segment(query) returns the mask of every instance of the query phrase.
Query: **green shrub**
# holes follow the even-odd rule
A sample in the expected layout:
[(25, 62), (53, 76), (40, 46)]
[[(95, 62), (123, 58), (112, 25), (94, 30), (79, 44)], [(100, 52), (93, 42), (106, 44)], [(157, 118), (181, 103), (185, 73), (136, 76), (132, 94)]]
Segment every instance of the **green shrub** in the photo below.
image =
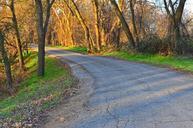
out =
[(193, 40), (189, 38), (181, 38), (181, 39), (177, 41), (175, 51), (177, 54), (192, 54), (193, 52)]
[(163, 46), (161, 45), (163, 44), (161, 39), (156, 35), (150, 35), (148, 36), (144, 39), (139, 42), (138, 45), (138, 49), (137, 47), (138, 52), (145, 53), (155, 54), (160, 52), (161, 51)]
[(144, 39), (139, 42), (137, 49), (138, 52), (152, 54), (170, 55), (174, 53), (179, 55), (192, 54), (193, 52), (193, 40), (189, 38), (182, 38), (177, 41), (175, 47), (175, 43), (171, 41), (171, 37), (166, 37), (163, 39), (159, 38), (159, 36), (155, 35), (149, 35)]

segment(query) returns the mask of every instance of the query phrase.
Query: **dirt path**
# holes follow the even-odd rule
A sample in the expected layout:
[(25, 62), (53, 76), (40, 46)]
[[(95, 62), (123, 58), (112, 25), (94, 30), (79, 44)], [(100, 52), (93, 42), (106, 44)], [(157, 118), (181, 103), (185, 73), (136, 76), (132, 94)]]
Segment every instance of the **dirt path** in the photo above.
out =
[(53, 49), (49, 48), (47, 53), (58, 57), (62, 60), (68, 60), (68, 63), (72, 69), (74, 75), (80, 79), (80, 84), (81, 88), (78, 95), (76, 97), (72, 97), (67, 103), (60, 106), (54, 111), (49, 113), (48, 123), (45, 124), (44, 128), (193, 128), (193, 76), (169, 70), (170, 69), (156, 67), (145, 64), (141, 64), (129, 62), (108, 58), (83, 55), (58, 49)]

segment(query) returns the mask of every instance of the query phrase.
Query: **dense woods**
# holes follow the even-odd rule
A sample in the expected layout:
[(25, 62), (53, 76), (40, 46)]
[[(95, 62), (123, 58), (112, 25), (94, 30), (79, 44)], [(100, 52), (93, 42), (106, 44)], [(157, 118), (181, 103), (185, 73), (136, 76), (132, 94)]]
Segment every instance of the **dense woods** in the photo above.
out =
[(22, 74), (26, 72), (25, 63), (25, 59), (30, 56), (28, 51), (32, 44), (38, 46), (38, 76), (44, 76), (45, 68), (45, 45), (58, 46), (77, 46), (86, 47), (89, 53), (99, 53), (108, 50), (124, 50), (129, 52), (154, 54), (169, 55), (192, 55), (193, 49), (193, 20), (192, 22), (193, 14), (190, 9), (185, 7), (188, 0), (136, 0), (77, 0), (26, 0), (22, 1), (18, 0), (1, 0), (0, 3), (0, 62), (0, 91), (7, 91), (13, 95), (15, 91), (14, 87), (18, 78), (18, 74)]

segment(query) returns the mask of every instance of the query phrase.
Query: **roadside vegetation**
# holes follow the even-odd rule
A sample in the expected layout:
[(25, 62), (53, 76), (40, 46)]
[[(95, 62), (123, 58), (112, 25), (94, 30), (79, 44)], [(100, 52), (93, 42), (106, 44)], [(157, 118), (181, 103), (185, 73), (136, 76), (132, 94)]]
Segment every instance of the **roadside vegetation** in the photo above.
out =
[(108, 56), (109, 56), (125, 60), (129, 61), (140, 62), (151, 64), (159, 66), (168, 67), (170, 68), (179, 70), (184, 71), (188, 71), (193, 73), (193, 57), (189, 56), (173, 56), (171, 55), (165, 56), (157, 54), (138, 54), (134, 54), (123, 51), (116, 51), (112, 52), (106, 52), (103, 54), (101, 55)]
[[(9, 126), (6, 127), (12, 127), (11, 125), (15, 126), (16, 125), (22, 125), (19, 127), (23, 127), (27, 125), (35, 125), (36, 121), (38, 121), (39, 116), (48, 109), (52, 108), (59, 103), (65, 98), (63, 97), (69, 96), (71, 95), (69, 89), (70, 88), (75, 84), (75, 80), (71, 75), (69, 69), (62, 64), (57, 59), (53, 58), (46, 57), (46, 69), (45, 75), (44, 77), (40, 77), (36, 75), (37, 67), (36, 62), (37, 64), (37, 53), (31, 53), (31, 57), (27, 59), (26, 65), (25, 65), (28, 70), (28, 76), (16, 87), (17, 91), (14, 96), (1, 99), (0, 100), (0, 128), (8, 122)], [(19, 124), (17, 123), (13, 123), (13, 124), (10, 122), (19, 122)]]
[[(191, 56), (184, 56), (168, 55), (166, 56), (158, 54), (152, 54), (134, 53), (126, 51), (104, 51), (96, 55), (99, 55), (111, 57), (128, 61), (136, 62), (140, 62), (144, 63), (151, 64), (163, 67), (166, 67), (178, 70), (185, 71), (193, 73), (193, 57)], [(79, 52), (83, 54), (87, 53), (88, 54), (89, 54), (86, 49), (85, 47), (66, 47), (63, 49), (68, 50), (75, 52)], [(81, 49), (83, 50), (80, 50)]]
[(81, 46), (77, 47), (64, 47), (64, 50), (68, 50), (80, 53), (85, 54), (87, 54), (87, 48), (83, 47), (79, 47)]
[(85, 54), (89, 53), (88, 52), (86, 47), (76, 46), (71, 46), (67, 47), (63, 46), (52, 46), (50, 47), (56, 48), (60, 48), (66, 50), (75, 52)]

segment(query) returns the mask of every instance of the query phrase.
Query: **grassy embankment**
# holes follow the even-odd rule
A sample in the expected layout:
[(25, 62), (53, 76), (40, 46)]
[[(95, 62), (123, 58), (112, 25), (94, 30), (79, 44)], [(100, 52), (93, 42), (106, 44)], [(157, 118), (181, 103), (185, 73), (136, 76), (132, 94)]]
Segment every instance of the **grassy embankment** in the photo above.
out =
[[(129, 61), (139, 62), (151, 64), (160, 66), (167, 67), (183, 71), (187, 71), (193, 73), (193, 59), (192, 57), (180, 56), (163, 56), (159, 55), (141, 54), (132, 54), (125, 51), (114, 51), (110, 52), (105, 52), (100, 55), (104, 56), (108, 56), (117, 58)], [(85, 49), (87, 48), (75, 47), (72, 47), (68, 48), (64, 48), (64, 49), (76, 52), (81, 52), (85, 54), (87, 50)]]
[(5, 118), (11, 118), (15, 120), (20, 120), (25, 119), (28, 115), (29, 117), (32, 110), (35, 114), (52, 107), (61, 101), (66, 94), (64, 94), (65, 90), (70, 88), (74, 83), (75, 81), (73, 77), (71, 76), (70, 71), (66, 68), (57, 60), (53, 58), (46, 57), (46, 68), (45, 77), (38, 77), (36, 73), (37, 65), (37, 53), (32, 53), (30, 57), (26, 61), (26, 66), (29, 70), (29, 74), (27, 78), (20, 83), (17, 90), (18, 90), (17, 94), (15, 96), (6, 98), (4, 99), (0, 99), (0, 121), (2, 117)]

